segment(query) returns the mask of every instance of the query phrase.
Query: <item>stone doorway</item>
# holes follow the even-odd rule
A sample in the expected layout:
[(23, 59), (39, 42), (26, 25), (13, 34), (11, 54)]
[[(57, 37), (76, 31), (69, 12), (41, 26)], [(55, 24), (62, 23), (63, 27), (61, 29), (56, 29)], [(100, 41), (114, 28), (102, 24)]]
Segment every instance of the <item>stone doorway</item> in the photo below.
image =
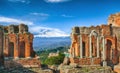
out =
[(86, 51), (85, 46), (85, 42), (82, 42), (82, 47), (83, 45), (82, 52), (83, 57), (85, 57), (85, 53)]
[(112, 52), (111, 54), (112, 48), (112, 41), (111, 40), (107, 40), (107, 42), (106, 47), (107, 45), (106, 54), (106, 60), (109, 61), (111, 60), (111, 58), (112, 54), (111, 56)]
[(92, 58), (94, 55), (94, 46), (92, 42), (91, 44), (92, 54)]
[(9, 57), (14, 57), (14, 44), (15, 43), (11, 42), (9, 44)]
[(21, 42), (20, 42), (19, 55), (19, 57), (24, 58), (25, 56), (25, 42), (23, 41)]

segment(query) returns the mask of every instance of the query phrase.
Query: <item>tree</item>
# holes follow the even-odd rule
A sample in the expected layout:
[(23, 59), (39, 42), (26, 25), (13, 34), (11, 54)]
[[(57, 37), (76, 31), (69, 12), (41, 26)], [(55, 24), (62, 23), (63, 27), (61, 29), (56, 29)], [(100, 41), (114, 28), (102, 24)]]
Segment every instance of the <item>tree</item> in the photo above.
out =
[(61, 53), (59, 53), (59, 56), (52, 57), (48, 58), (45, 60), (45, 64), (52, 65), (56, 64), (57, 65), (61, 64), (63, 62), (65, 55)]

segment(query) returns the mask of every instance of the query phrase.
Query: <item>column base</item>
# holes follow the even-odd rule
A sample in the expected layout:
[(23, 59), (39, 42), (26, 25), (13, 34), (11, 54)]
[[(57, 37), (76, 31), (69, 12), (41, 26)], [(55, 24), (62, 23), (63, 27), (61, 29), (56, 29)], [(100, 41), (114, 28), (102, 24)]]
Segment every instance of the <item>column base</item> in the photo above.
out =
[(40, 59), (40, 57), (38, 56), (35, 58)]
[(27, 59), (31, 59), (31, 57), (26, 57)]
[(100, 56), (97, 56), (98, 59)]
[(6, 57), (3, 59), (7, 60), (14, 59), (14, 57)]
[(72, 55), (71, 57), (74, 58), (76, 57)]
[(13, 58), (16, 60), (20, 58), (18, 57)]
[(92, 58), (91, 54), (89, 57), (90, 58)]
[(107, 62), (105, 61), (103, 61), (103, 67), (107, 66)]
[(10, 58), (6, 57), (3, 59), (7, 60)]
[(91, 58), (91, 65), (94, 65), (93, 60), (93, 58)]

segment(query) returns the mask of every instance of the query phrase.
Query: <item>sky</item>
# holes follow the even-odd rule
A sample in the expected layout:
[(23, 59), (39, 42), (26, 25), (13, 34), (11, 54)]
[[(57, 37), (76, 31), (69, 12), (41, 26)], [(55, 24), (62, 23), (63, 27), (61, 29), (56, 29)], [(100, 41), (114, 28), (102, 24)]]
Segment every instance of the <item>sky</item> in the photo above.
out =
[[(109, 15), (112, 14), (119, 12), (120, 12), (120, 0), (0, 0), (0, 24), (5, 25), (13, 24), (17, 24), (24, 23), (29, 26), (30, 32), (34, 33), (37, 36), (66, 36), (70, 35), (71, 29), (72, 27), (77, 26), (90, 26), (94, 25), (94, 26), (102, 24), (107, 24), (107, 20)], [(47, 35), (44, 35), (45, 34)]]

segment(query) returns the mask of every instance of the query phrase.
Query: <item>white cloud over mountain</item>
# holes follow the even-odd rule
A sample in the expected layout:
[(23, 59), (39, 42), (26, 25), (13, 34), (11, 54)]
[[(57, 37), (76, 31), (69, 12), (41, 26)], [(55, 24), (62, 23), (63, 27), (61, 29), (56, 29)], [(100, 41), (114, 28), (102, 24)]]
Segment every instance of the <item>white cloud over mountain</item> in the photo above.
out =
[(46, 2), (51, 3), (57, 3), (70, 1), (71, 0), (45, 0)]
[(69, 35), (65, 33), (66, 32), (59, 30), (61, 29), (51, 28), (47, 27), (35, 26), (36, 27), (31, 27), (30, 30), (31, 32), (35, 33), (35, 37), (68, 37)]
[(0, 23), (14, 24), (18, 24), (23, 23), (29, 26), (29, 31), (33, 33), (35, 37), (66, 37), (70, 36), (67, 34), (63, 31), (62, 31), (59, 29), (46, 27), (42, 27), (38, 25), (35, 25), (35, 23), (31, 21), (27, 21), (18, 19), (12, 18), (1, 16), (0, 17)]
[(23, 23), (29, 25), (33, 25), (33, 22), (29, 21), (22, 20), (13, 18), (6, 17), (0, 16), (0, 22), (5, 23), (17, 23), (18, 24)]

